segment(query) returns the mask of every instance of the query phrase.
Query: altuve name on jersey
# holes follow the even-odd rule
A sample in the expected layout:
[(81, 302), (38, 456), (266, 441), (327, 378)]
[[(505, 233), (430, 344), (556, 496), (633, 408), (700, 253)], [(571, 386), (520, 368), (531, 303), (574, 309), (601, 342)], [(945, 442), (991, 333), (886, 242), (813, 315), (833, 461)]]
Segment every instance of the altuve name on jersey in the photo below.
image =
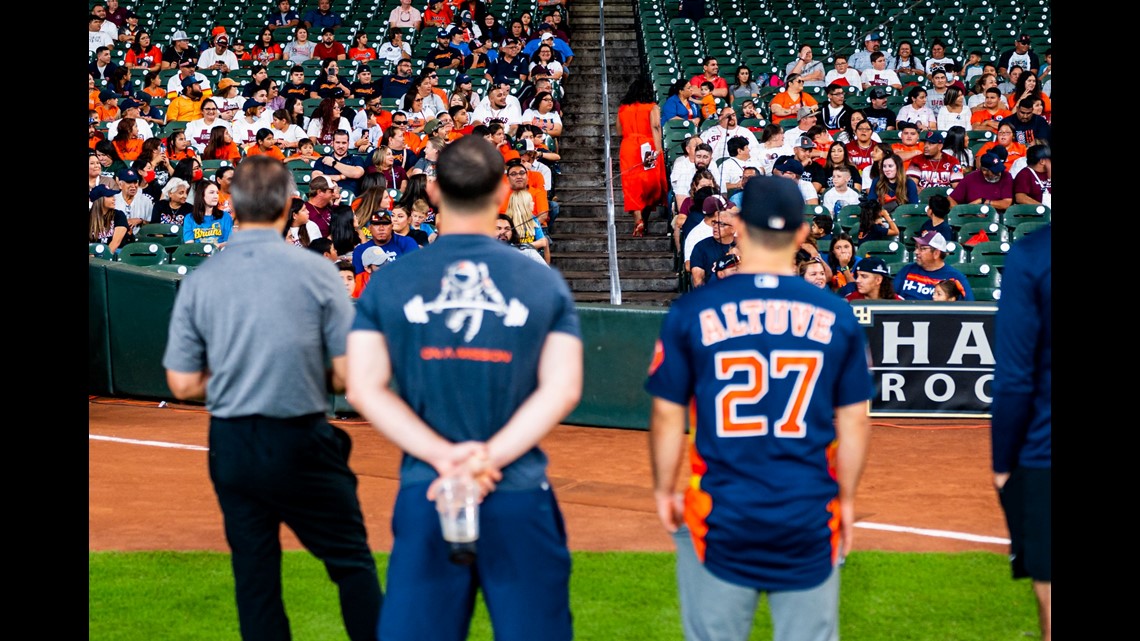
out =
[(783, 300), (749, 299), (736, 302), (726, 302), (721, 305), (719, 311), (715, 308), (705, 308), (699, 315), (703, 346), (709, 346), (731, 338), (758, 334), (783, 335), (789, 333), (795, 337), (804, 337), (823, 344), (829, 344), (832, 339), (832, 328), (836, 319), (834, 312), (803, 302)]

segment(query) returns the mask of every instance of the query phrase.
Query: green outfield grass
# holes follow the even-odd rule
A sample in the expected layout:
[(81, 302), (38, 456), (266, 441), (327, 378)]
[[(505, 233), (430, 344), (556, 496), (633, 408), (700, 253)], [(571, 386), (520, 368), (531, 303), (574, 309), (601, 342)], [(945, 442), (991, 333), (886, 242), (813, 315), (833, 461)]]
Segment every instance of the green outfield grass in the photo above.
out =
[[(935, 554), (856, 552), (849, 556), (841, 575), (841, 635), (846, 640), (903, 641), (979, 641), (1038, 638), (1035, 602), (1028, 581), (1011, 581), (1006, 555), (987, 553)], [(135, 553), (102, 552), (89, 554), (89, 639), (96, 641), (222, 641), (239, 639), (228, 554), (195, 552), (157, 552)], [(576, 553), (574, 559), (571, 594), (577, 641), (682, 641), (672, 555), (667, 553)], [(319, 561), (305, 552), (286, 552), (283, 573), (286, 604), (295, 640), (346, 641), (335, 590)], [(479, 603), (469, 640), (490, 641), (492, 636), (485, 608)], [(759, 609), (751, 641), (772, 639), (764, 604)], [(387, 554), (376, 554), (382, 578), (386, 573)]]

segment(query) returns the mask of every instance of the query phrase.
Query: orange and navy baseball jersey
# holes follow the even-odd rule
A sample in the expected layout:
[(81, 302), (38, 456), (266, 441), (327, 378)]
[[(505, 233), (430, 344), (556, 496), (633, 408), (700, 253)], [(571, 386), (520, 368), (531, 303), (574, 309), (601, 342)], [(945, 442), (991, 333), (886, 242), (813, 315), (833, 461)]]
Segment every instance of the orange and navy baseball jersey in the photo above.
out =
[(865, 334), (846, 301), (795, 276), (736, 274), (695, 290), (675, 301), (664, 321), (645, 388), (651, 395), (696, 409), (690, 432), (691, 477), (685, 496), (685, 518), (698, 555), (711, 573), (725, 581), (762, 590), (803, 590), (825, 581), (838, 559), (840, 517), (835, 465), (837, 437), (833, 420), (835, 408), (867, 401), (874, 394)]

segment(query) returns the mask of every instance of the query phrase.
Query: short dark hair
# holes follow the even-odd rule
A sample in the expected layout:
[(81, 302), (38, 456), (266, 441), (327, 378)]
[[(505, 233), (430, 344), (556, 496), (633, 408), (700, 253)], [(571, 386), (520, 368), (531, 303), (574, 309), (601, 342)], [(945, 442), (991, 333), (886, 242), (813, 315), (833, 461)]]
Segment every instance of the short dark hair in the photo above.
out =
[(294, 73), (298, 73), (298, 72), (303, 74), (305, 71), (304, 67), (300, 65), (294, 65), (290, 70), (290, 74)]
[(825, 234), (829, 234), (833, 231), (834, 220), (829, 214), (818, 214), (813, 217), (813, 223), (817, 226), (824, 230)]
[(1037, 99), (1031, 96), (1023, 99), (1016, 104), (1020, 108), (1028, 109), (1032, 109)]
[(504, 171), (503, 157), (494, 146), (481, 136), (463, 136), (445, 147), (440, 153), (437, 163), (437, 173), (436, 182), (445, 201), (461, 210), (469, 210), (483, 207), (493, 201), (501, 184)]
[(735, 157), (741, 150), (749, 146), (748, 140), (742, 136), (735, 136), (730, 138), (726, 144), (729, 156)]
[(948, 197), (942, 194), (934, 194), (929, 199), (927, 203), (932, 212), (940, 219), (945, 219), (948, 215), (951, 207)]
[(279, 160), (263, 155), (244, 158), (236, 171), (231, 187), (231, 198), (235, 216), (244, 221), (255, 222), (273, 222), (282, 216), (287, 204), (291, 202), (295, 188), (294, 180), (291, 174)]
[(325, 237), (320, 237), (311, 240), (307, 247), (309, 249), (317, 253), (322, 255), (330, 251), (334, 246), (332, 239)]
[(869, 58), (872, 63), (878, 60), (885, 58), (885, 54), (881, 51), (877, 51), (870, 54)]
[(696, 146), (694, 152), (699, 151), (706, 151), (711, 154), (714, 152), (712, 146), (706, 143), (702, 142), (702, 143)]
[(271, 129), (267, 128), (262, 128), (257, 131), (255, 138), (256, 142), (261, 142), (270, 137), (273, 137), (274, 135)]
[(1026, 156), (1027, 165), (1035, 165), (1042, 161), (1042, 160), (1051, 158), (1051, 151), (1047, 143), (1042, 141), (1037, 144), (1030, 146), (1027, 151)]

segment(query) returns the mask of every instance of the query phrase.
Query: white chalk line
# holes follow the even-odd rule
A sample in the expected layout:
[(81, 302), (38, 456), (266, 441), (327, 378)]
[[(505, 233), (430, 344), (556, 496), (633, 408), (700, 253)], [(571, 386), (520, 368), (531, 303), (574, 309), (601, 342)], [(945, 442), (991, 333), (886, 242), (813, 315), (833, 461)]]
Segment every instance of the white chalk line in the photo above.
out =
[(92, 440), (112, 442), (136, 445), (198, 451), (208, 451), (208, 447), (202, 446), (156, 441), (129, 439), (108, 436), (92, 435), (89, 434), (89, 439)]
[[(1006, 545), (1010, 544), (1010, 539), (977, 535), (950, 531), (883, 524), (862, 521), (855, 524), (856, 527), (861, 528), (902, 533), (912, 534), (937, 538), (946, 538), (974, 542)], [(89, 435), (89, 439), (93, 440), (145, 446), (198, 451), (208, 451), (208, 447), (156, 441), (141, 440), (95, 435)]]
[(974, 542), (1008, 545), (1011, 540), (1004, 538), (985, 536), (941, 530), (873, 523), (864, 521), (856, 523), (854, 527), (894, 532), (914, 534), (939, 538), (946, 538)]

